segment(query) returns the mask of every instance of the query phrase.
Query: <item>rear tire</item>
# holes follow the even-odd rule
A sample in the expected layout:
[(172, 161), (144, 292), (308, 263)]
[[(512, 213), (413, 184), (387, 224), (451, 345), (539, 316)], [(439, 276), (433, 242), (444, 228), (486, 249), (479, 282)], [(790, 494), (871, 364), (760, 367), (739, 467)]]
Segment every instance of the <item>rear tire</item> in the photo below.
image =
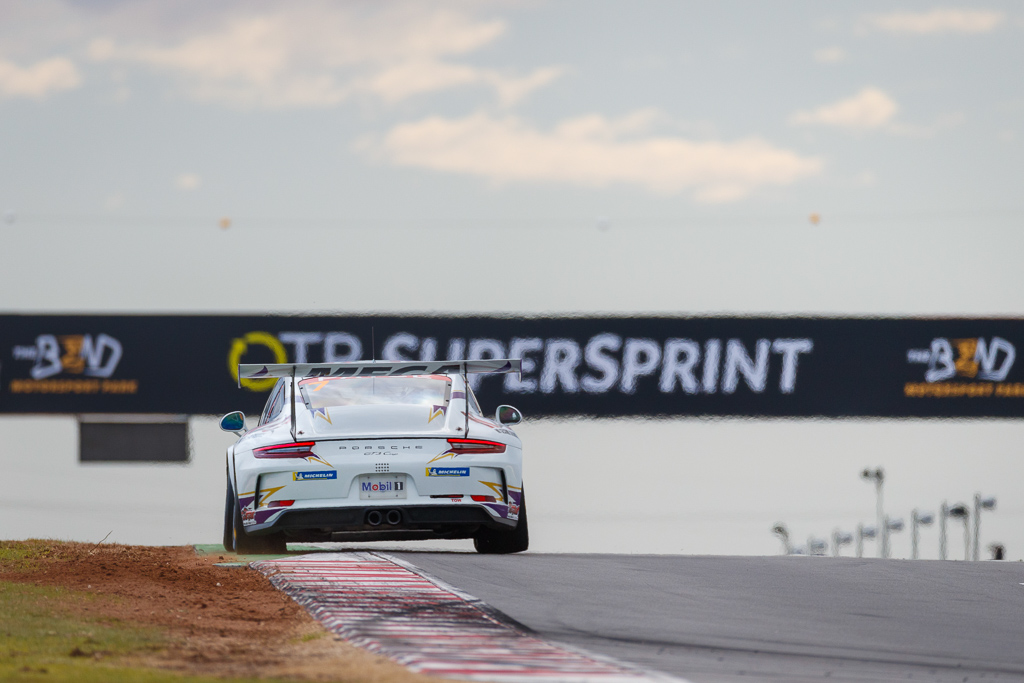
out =
[(226, 551), (230, 552), (234, 551), (234, 529), (233, 510), (236, 506), (230, 481), (228, 481), (226, 487), (226, 497), (223, 528), (223, 546)]
[(474, 537), (474, 546), (477, 552), (483, 554), (508, 554), (526, 551), (529, 546), (529, 536), (525, 497), (525, 491), (521, 494), (519, 518), (516, 527), (512, 530), (503, 530), (487, 528), (481, 528)]
[(240, 508), (232, 495), (231, 499), (232, 517), (232, 531), (234, 552), (240, 555), (278, 555), (287, 553), (286, 537), (283, 532), (279, 532), (260, 536), (250, 536), (245, 532)]

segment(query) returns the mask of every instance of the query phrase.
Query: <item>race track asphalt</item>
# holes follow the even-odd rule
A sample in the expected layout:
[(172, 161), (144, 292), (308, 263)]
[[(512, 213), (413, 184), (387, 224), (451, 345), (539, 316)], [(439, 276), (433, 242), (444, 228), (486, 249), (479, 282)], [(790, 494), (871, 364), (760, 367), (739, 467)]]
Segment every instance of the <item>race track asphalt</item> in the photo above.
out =
[(700, 683), (751, 681), (984, 681), (1024, 679), (1024, 564), (792, 557), (718, 557), (532, 554), (489, 556), (460, 553), (390, 553), (471, 594), (543, 636)]

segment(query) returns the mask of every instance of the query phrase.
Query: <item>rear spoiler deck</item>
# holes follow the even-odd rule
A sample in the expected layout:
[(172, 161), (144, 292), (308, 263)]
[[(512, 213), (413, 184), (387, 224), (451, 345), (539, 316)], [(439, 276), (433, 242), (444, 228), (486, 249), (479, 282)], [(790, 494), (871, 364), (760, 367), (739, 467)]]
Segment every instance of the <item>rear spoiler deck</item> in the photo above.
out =
[[(290, 378), (292, 386), (291, 415), (291, 437), (296, 440), (295, 392), (297, 380), (320, 377), (329, 378), (443, 374), (456, 373), (464, 375), (471, 373), (518, 373), (521, 377), (522, 359), (487, 359), (485, 360), (405, 361), (398, 362), (378, 361), (343, 363), (301, 364), (238, 364), (238, 387), (243, 379)], [(464, 434), (468, 435), (469, 419), (467, 408)]]
[(285, 378), (302, 379), (321, 377), (353, 377), (410, 375), (486, 373), (521, 373), (522, 360), (518, 359), (487, 359), (483, 360), (411, 361), (392, 362), (388, 361), (365, 361), (345, 363), (297, 364), (239, 364), (238, 369), (239, 387), (243, 379)]

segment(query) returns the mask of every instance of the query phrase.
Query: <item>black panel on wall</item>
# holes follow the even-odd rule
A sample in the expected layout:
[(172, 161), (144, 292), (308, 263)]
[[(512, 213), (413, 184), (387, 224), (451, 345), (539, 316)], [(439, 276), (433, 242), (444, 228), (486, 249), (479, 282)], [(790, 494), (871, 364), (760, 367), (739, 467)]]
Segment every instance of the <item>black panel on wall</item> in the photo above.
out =
[(80, 462), (187, 462), (189, 458), (187, 423), (125, 423), (79, 422)]

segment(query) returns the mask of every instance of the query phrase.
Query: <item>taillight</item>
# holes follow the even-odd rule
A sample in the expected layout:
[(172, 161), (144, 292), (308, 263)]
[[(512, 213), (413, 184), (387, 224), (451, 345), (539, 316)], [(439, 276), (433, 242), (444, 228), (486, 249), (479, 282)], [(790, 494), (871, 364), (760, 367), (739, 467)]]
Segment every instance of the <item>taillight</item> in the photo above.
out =
[(476, 502), (496, 502), (496, 497), (489, 495), (471, 495), (471, 499)]
[(483, 453), (503, 453), (506, 449), (506, 445), (499, 442), (475, 439), (455, 438), (449, 438), (448, 441), (450, 450), (456, 453), (462, 454)]
[(254, 457), (259, 458), (307, 458), (314, 455), (312, 451), (315, 442), (310, 441), (308, 442), (302, 442), (282, 444), (262, 447), (253, 450)]
[(293, 500), (278, 500), (276, 501), (272, 501), (268, 503), (267, 507), (271, 508), (278, 507), (289, 507), (293, 505), (295, 501)]

